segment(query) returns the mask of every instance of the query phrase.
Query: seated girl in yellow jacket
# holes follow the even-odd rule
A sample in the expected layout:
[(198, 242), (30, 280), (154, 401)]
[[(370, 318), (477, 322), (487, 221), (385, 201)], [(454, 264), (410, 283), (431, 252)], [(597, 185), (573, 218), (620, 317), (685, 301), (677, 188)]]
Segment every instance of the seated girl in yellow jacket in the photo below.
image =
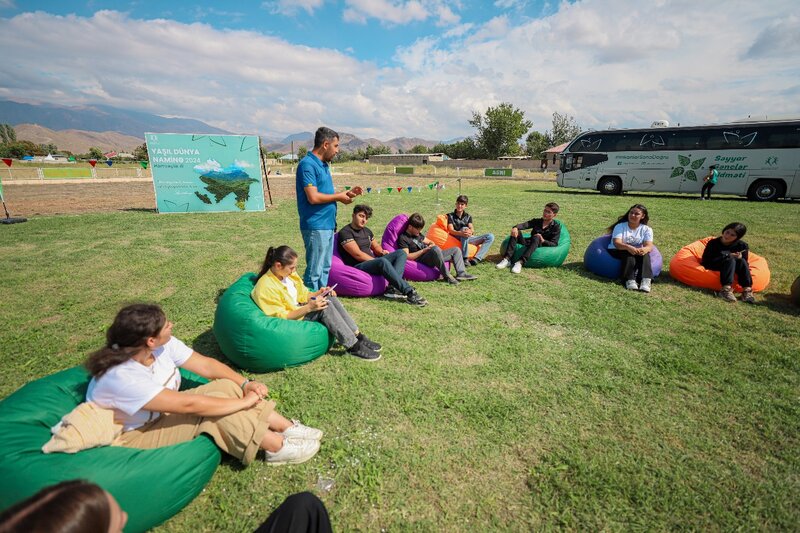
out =
[(269, 247), (256, 284), (251, 294), (253, 299), (263, 312), (269, 316), (292, 320), (308, 320), (322, 323), (346, 349), (348, 353), (367, 361), (377, 361), (380, 357), (381, 345), (371, 340), (359, 331), (358, 327), (337, 298), (335, 292), (328, 287), (324, 287), (315, 292), (309, 292), (296, 272), (297, 254), (290, 246), (283, 245), (276, 248)]

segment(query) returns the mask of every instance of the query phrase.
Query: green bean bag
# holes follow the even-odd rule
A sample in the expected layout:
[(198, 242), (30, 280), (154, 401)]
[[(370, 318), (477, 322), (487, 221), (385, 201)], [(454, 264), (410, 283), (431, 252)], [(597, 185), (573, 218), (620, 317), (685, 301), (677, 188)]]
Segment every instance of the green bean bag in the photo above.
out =
[(218, 343), (226, 357), (242, 368), (255, 372), (266, 372), (305, 364), (321, 356), (332, 346), (334, 339), (323, 324), (316, 322), (276, 318), (265, 315), (252, 299), (251, 294), (256, 282), (256, 275), (248, 272), (227, 289), (220, 299), (216, 310), (213, 331)]
[[(221, 453), (210, 438), (201, 436), (189, 442), (161, 448), (147, 450), (108, 446), (84, 450), (75, 454), (59, 453), (44, 454), (40, 449), (51, 437), (50, 428), (84, 400), (90, 377), (84, 367), (74, 367), (29, 383), (0, 402), (0, 492), (0, 509), (4, 509), (34, 494), (43, 488), (66, 480), (81, 478), (95, 483), (111, 493), (130, 517), (125, 531), (145, 531), (169, 519), (195, 498), (211, 478), (220, 461)], [(199, 385), (182, 370), (184, 389)]]
[[(554, 267), (562, 265), (568, 255), (571, 244), (571, 238), (566, 226), (561, 222), (557, 220), (555, 222), (561, 226), (561, 231), (558, 245), (554, 247), (540, 247), (536, 249), (529, 259), (523, 266), (535, 268)], [(522, 244), (517, 244), (512, 259), (512, 264), (522, 256), (525, 248)], [(508, 247), (510, 236), (502, 242), (500, 254), (504, 256)], [(530, 233), (523, 233), (526, 239), (530, 238)]]

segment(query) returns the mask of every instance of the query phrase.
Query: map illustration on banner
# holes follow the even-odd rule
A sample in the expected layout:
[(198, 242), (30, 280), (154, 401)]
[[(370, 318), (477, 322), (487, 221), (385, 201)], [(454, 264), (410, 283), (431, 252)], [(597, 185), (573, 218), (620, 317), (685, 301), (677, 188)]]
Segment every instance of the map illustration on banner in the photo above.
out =
[(240, 211), (264, 211), (265, 207), (258, 136), (181, 134), (147, 133), (145, 137), (154, 184), (157, 208), (160, 213)]

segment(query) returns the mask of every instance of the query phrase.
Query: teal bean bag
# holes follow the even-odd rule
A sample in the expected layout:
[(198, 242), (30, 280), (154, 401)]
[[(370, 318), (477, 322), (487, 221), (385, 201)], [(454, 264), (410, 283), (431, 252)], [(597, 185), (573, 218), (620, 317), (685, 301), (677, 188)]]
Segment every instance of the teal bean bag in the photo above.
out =
[(316, 322), (270, 317), (264, 314), (252, 299), (251, 294), (256, 282), (256, 275), (248, 272), (227, 289), (220, 299), (216, 310), (213, 331), (218, 343), (226, 357), (240, 367), (255, 372), (267, 372), (305, 364), (323, 355), (332, 346), (334, 338), (323, 324)]
[[(201, 436), (189, 442), (161, 448), (147, 450), (108, 446), (84, 450), (74, 454), (60, 453), (44, 454), (40, 449), (51, 437), (50, 428), (83, 401), (91, 377), (83, 367), (74, 367), (29, 383), (0, 402), (0, 488), (0, 510), (31, 496), (43, 488), (67, 480), (82, 478), (97, 484), (112, 494), (129, 517), (126, 531), (146, 531), (165, 521), (177, 513), (198, 495), (211, 478), (220, 461), (221, 453), (210, 438)], [(200, 381), (193, 381), (187, 372), (180, 370), (183, 376), (182, 389), (199, 385)]]
[[(561, 222), (557, 220), (555, 222), (561, 226), (561, 231), (558, 245), (554, 247), (541, 247), (537, 248), (529, 259), (523, 266), (534, 268), (554, 267), (561, 266), (565, 260), (569, 252), (571, 244), (571, 238), (566, 226)], [(525, 248), (522, 244), (517, 244), (512, 259), (512, 264), (522, 256)], [(502, 242), (500, 254), (504, 256), (506, 252), (510, 238), (510, 235)], [(526, 239), (530, 237), (530, 233), (523, 233)]]

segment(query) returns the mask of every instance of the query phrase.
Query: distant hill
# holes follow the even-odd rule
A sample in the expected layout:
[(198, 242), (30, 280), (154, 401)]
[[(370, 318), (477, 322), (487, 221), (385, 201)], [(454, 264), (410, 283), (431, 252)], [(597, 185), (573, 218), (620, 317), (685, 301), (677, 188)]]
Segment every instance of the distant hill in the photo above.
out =
[[(365, 148), (369, 145), (374, 147), (381, 146), (385, 146), (389, 148), (391, 152), (396, 153), (402, 150), (406, 152), (415, 146), (422, 145), (431, 148), (440, 142), (416, 138), (399, 137), (384, 141), (374, 138), (369, 138), (363, 139), (348, 133), (340, 132), (340, 150), (350, 152)], [(303, 146), (310, 150), (313, 146), (313, 133), (306, 132), (295, 134), (289, 136), (281, 142), (264, 142), (264, 146), (267, 151), (273, 151), (283, 153), (289, 153), (291, 150), (291, 143), (286, 140), (294, 140), (294, 149), (296, 153), (301, 146)]]
[(67, 150), (76, 154), (88, 152), (89, 148), (96, 147), (104, 152), (113, 151), (129, 153), (144, 142), (144, 137), (136, 137), (110, 131), (104, 132), (95, 132), (76, 130), (65, 130), (57, 131), (35, 124), (17, 124), (15, 130), (18, 139), (31, 141), (36, 144), (54, 144), (61, 150)]
[(145, 132), (180, 133), (200, 133), (229, 134), (230, 132), (209, 125), (199, 120), (178, 118), (169, 118), (142, 112), (120, 109), (102, 105), (70, 107), (47, 104), (29, 104), (4, 100), (0, 102), (0, 122), (14, 125), (23, 124), (36, 124), (55, 131), (70, 130), (80, 130), (88, 132), (115, 132), (143, 139)]

